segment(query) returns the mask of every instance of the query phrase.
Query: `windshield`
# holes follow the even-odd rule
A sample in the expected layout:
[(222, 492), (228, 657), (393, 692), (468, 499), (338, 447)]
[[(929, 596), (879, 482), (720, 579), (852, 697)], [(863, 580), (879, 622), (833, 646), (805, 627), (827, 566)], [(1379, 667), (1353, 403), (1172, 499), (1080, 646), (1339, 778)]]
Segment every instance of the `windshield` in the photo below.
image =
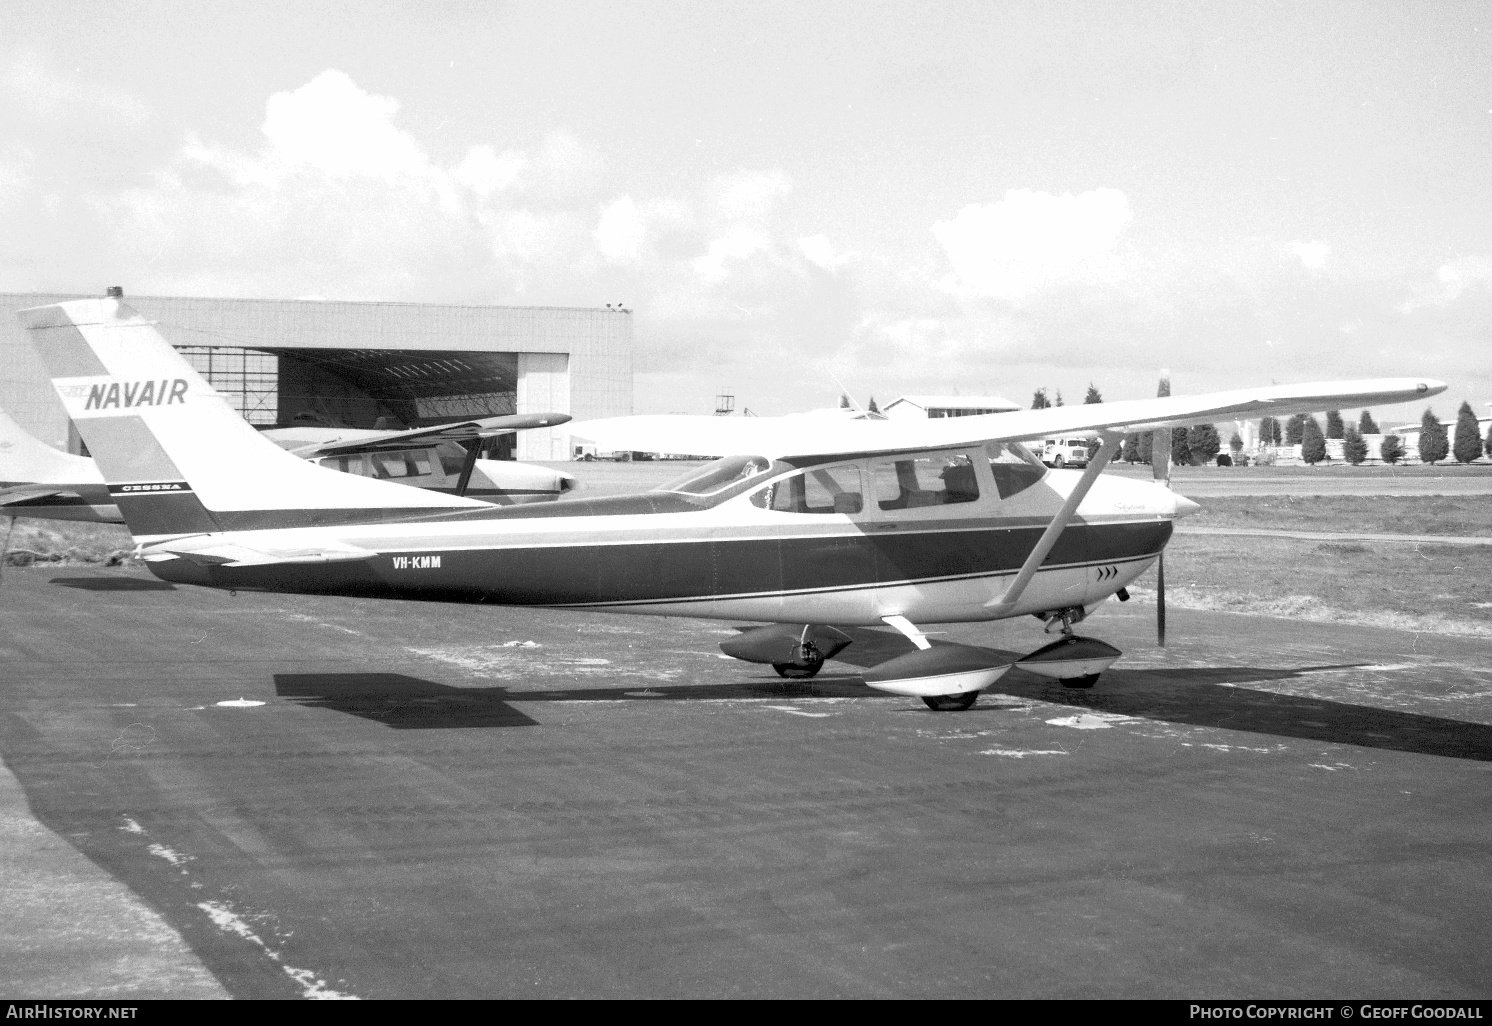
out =
[(771, 462), (761, 456), (734, 456), (724, 458), (694, 469), (674, 480), (658, 487), (655, 491), (675, 493), (694, 499), (722, 499), (739, 491), (741, 487), (758, 479), (786, 468), (782, 467), (774, 468)]

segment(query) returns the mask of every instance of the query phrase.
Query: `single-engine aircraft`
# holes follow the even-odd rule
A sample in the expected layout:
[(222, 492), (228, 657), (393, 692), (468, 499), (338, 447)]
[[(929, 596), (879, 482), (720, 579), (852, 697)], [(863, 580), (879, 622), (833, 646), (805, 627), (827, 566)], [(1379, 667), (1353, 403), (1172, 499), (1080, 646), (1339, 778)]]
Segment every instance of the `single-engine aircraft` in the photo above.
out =
[[(517, 462), (480, 459), (481, 443), (490, 438), (531, 428), (560, 425), (572, 419), (569, 414), (543, 413), (482, 418), (434, 427), (392, 431), (315, 427), (272, 428), (260, 434), (300, 458), (342, 472), (389, 480), (399, 484), (464, 495), (498, 505), (556, 499), (579, 484), (572, 475), (553, 469)], [(103, 474), (91, 458), (58, 451), (38, 440), (0, 409), (0, 515), (121, 524), (124, 519), (106, 487)]]
[[(113, 298), (75, 301), (21, 311), (58, 393), (99, 465), (149, 570), (166, 581), (223, 588), (517, 604), (766, 622), (722, 646), (728, 655), (773, 666), (783, 676), (809, 677), (851, 640), (839, 626), (890, 624), (917, 649), (870, 668), (863, 678), (876, 689), (922, 697), (934, 709), (965, 709), (1011, 665), (985, 648), (929, 643), (919, 624), (1038, 615), (1062, 635), (1016, 664), (1074, 687), (1091, 687), (1120, 652), (1102, 641), (1076, 636), (1072, 627), (1158, 560), (1175, 520), (1198, 507), (1159, 484), (1099, 475), (1127, 434), (1230, 418), (1392, 404), (1436, 395), (1444, 383), (1413, 378), (1251, 388), (1228, 392), (919, 421), (632, 417), (578, 424), (574, 431), (608, 449), (695, 452), (723, 457), (647, 494), (503, 507), (326, 470), (299, 460), (260, 437), (135, 311)], [(1022, 439), (1096, 432), (1103, 442), (1084, 472), (1048, 470), (1021, 446)]]

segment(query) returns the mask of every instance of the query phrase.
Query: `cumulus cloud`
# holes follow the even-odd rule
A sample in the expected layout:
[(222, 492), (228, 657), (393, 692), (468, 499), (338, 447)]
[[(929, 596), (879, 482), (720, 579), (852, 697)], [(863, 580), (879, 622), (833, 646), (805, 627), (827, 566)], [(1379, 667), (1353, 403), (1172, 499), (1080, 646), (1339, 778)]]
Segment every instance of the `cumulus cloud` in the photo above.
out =
[(478, 145), (470, 148), (466, 157), (451, 170), (451, 179), (485, 199), (513, 186), (530, 162), (523, 154), (511, 150), (499, 155), (491, 145)]
[(833, 273), (845, 266), (861, 259), (861, 255), (858, 251), (850, 252), (838, 252), (826, 235), (819, 234), (798, 239), (797, 245), (800, 252), (809, 262), (823, 270)]
[(974, 296), (997, 299), (1012, 304), (1022, 303), (1051, 285), (1084, 276), (1112, 280), (1121, 272), (1118, 249), (1121, 234), (1133, 217), (1126, 194), (1113, 188), (1100, 188), (1088, 192), (1058, 196), (1028, 189), (1011, 190), (998, 202), (965, 206), (953, 219), (936, 223), (932, 230), (953, 271), (946, 287)]
[(694, 261), (694, 270), (705, 283), (719, 283), (728, 276), (731, 263), (745, 261), (757, 253), (764, 253), (770, 250), (771, 241), (764, 231), (739, 224), (725, 234), (711, 241), (707, 252)]
[(1303, 266), (1311, 270), (1319, 270), (1324, 266), (1331, 252), (1330, 246), (1323, 242), (1317, 241), (1306, 242), (1297, 240), (1288, 244), (1286, 251), (1300, 261)]
[(1492, 286), (1492, 260), (1477, 256), (1468, 256), (1443, 264), (1437, 269), (1433, 283), (1422, 282), (1415, 284), (1411, 298), (1398, 305), (1397, 309), (1402, 313), (1407, 314), (1426, 307), (1445, 307), (1455, 302), (1472, 288)]

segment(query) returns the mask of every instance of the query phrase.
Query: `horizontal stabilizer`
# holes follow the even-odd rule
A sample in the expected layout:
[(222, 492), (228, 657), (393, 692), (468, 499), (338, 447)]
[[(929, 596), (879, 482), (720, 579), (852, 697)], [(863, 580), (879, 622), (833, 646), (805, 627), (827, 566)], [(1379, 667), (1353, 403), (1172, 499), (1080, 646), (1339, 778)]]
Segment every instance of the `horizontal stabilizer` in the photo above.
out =
[(217, 542), (208, 537), (193, 545), (190, 541), (158, 546), (146, 550), (143, 557), (148, 562), (156, 562), (171, 558), (183, 558), (202, 566), (255, 567), (292, 564), (318, 564), (366, 560), (377, 555), (373, 551), (345, 544), (318, 546), (313, 548), (261, 549), (238, 544)]

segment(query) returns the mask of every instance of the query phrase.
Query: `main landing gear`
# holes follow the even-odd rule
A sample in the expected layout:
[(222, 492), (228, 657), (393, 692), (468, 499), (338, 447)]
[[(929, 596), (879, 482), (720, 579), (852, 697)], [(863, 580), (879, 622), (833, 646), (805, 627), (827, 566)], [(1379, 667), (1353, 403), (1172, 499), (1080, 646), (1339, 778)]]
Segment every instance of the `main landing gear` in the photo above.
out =
[(797, 680), (812, 678), (821, 670), (826, 660), (831, 658), (852, 641), (849, 635), (832, 627), (821, 625), (776, 624), (748, 631), (721, 644), (722, 651), (727, 655), (750, 662), (771, 665), (776, 673), (783, 678)]
[(972, 707), (977, 701), (980, 691), (975, 690), (959, 694), (937, 695), (928, 695), (920, 696), (925, 705), (935, 711), (963, 711)]
[[(902, 616), (887, 616), (884, 621), (912, 641), (915, 650), (868, 668), (862, 675), (867, 685), (885, 691), (919, 698), (934, 711), (963, 711), (975, 706), (979, 693), (1015, 667), (1058, 680), (1064, 687), (1079, 689), (1093, 688), (1101, 674), (1122, 653), (1103, 641), (1075, 636), (1071, 626), (1084, 618), (1082, 607), (1072, 607), (1043, 614), (1049, 632), (1060, 624), (1062, 637), (1011, 664), (1008, 658), (984, 648), (943, 642), (934, 647), (919, 628)], [(825, 663), (852, 641), (846, 633), (824, 625), (778, 624), (751, 630), (720, 644), (724, 653), (735, 658), (771, 666), (778, 675), (791, 681), (815, 677)]]
[(918, 650), (872, 667), (863, 674), (867, 684), (882, 690), (919, 697), (934, 711), (962, 711), (973, 707), (981, 690), (990, 686), (1014, 666), (1058, 680), (1065, 688), (1085, 689), (1093, 687), (1102, 672), (1121, 654), (1117, 649), (1099, 640), (1075, 636), (1071, 627), (1086, 615), (1081, 607), (1072, 607), (1045, 614), (1049, 631), (1060, 624), (1062, 637), (1013, 663), (987, 649), (955, 644), (931, 645), (921, 631), (903, 617), (888, 617), (884, 620), (911, 640)]

